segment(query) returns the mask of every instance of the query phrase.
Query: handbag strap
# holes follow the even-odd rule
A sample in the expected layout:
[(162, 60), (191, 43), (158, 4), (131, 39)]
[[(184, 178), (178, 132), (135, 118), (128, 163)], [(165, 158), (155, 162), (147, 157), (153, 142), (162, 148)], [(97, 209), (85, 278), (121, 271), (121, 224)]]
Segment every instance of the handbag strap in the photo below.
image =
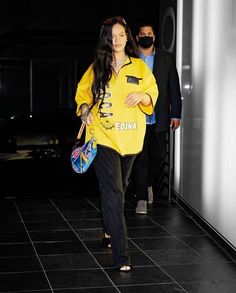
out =
[(77, 137), (77, 139), (78, 141), (81, 137), (83, 133), (86, 123), (84, 122), (82, 122), (82, 123), (79, 130)]
[[(82, 123), (79, 130), (77, 137), (77, 140), (81, 140), (80, 139), (83, 133), (84, 127), (85, 129), (86, 124), (87, 123), (83, 122)], [(89, 110), (90, 112), (96, 103), (94, 100), (92, 104), (89, 108)]]

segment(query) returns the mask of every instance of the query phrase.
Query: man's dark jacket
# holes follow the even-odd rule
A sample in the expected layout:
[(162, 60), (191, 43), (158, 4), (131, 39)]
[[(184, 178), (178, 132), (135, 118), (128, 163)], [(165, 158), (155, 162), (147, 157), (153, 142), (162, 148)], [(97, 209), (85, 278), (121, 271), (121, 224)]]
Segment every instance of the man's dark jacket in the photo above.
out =
[(181, 118), (181, 109), (182, 107), (181, 94), (178, 73), (176, 67), (175, 61), (171, 53), (164, 51), (160, 49), (156, 48), (154, 58), (153, 73), (155, 77), (158, 86), (159, 94), (155, 107), (156, 121), (157, 121), (155, 131), (168, 131), (170, 128), (170, 118)]

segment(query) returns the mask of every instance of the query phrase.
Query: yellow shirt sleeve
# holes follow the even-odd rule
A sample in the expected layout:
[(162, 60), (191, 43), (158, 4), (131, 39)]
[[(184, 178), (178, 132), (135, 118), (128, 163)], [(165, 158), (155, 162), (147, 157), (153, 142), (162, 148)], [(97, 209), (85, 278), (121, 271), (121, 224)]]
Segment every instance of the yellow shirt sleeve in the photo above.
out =
[(145, 77), (144, 81), (144, 85), (143, 92), (147, 94), (148, 94), (151, 99), (151, 105), (147, 106), (145, 106), (140, 103), (140, 108), (145, 114), (150, 115), (153, 113), (156, 102), (159, 94), (157, 85), (156, 80), (153, 74), (148, 66), (146, 65), (144, 61), (143, 60), (144, 66), (144, 74), (143, 74)]
[(90, 106), (93, 102), (93, 98), (91, 88), (92, 83), (94, 78), (93, 69), (92, 65), (91, 64), (84, 74), (78, 84), (77, 87), (75, 98), (75, 100), (77, 104), (77, 109), (76, 113), (78, 117), (79, 116), (81, 115), (80, 106), (85, 103)]

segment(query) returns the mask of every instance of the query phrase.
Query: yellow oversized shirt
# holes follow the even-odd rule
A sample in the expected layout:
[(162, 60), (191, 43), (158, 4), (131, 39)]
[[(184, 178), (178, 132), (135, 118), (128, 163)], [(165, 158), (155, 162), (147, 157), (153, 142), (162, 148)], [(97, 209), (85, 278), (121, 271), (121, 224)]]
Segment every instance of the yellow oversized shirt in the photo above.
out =
[[(130, 57), (122, 67), (118, 74), (113, 73), (108, 85), (106, 88), (106, 93), (104, 99), (95, 104), (92, 109), (94, 120), (92, 126), (86, 126), (86, 135), (85, 140), (88, 141), (93, 135), (96, 139), (98, 144), (112, 148), (122, 155), (137, 154), (142, 150), (146, 126), (146, 118), (145, 114), (152, 114), (158, 95), (158, 90), (156, 81), (151, 71), (144, 61), (138, 58), (132, 58)], [(85, 103), (92, 106), (92, 95), (91, 88), (94, 77), (93, 70), (93, 65), (90, 65), (78, 84), (75, 98), (77, 105), (77, 115), (81, 114), (79, 110), (81, 105)], [(152, 104), (148, 106), (139, 105), (132, 107), (128, 107), (125, 103), (126, 97), (133, 92), (143, 92), (148, 94), (152, 100)]]

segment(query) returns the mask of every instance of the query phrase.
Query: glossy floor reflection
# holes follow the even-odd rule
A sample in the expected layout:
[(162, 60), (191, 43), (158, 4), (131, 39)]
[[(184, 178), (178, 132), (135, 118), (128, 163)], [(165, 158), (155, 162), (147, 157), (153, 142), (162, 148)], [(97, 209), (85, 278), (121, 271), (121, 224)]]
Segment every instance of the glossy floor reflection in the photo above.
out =
[(90, 292), (109, 293), (118, 292), (127, 293), (150, 292), (167, 293), (180, 292), (203, 293), (231, 293), (236, 292), (236, 264), (224, 251), (224, 247), (219, 247), (182, 209), (173, 202), (162, 200), (149, 205), (147, 215), (135, 215), (135, 198), (127, 198), (125, 206), (125, 214), (127, 222), (129, 239), (129, 249), (134, 270), (128, 274), (120, 273), (112, 268), (111, 251), (102, 247), (102, 226), (100, 217), (99, 202), (98, 196), (78, 197), (73, 193), (58, 197), (55, 190), (49, 197), (17, 198), (0, 199), (0, 292), (18, 292), (47, 293), (51, 292), (64, 293), (86, 293)]

